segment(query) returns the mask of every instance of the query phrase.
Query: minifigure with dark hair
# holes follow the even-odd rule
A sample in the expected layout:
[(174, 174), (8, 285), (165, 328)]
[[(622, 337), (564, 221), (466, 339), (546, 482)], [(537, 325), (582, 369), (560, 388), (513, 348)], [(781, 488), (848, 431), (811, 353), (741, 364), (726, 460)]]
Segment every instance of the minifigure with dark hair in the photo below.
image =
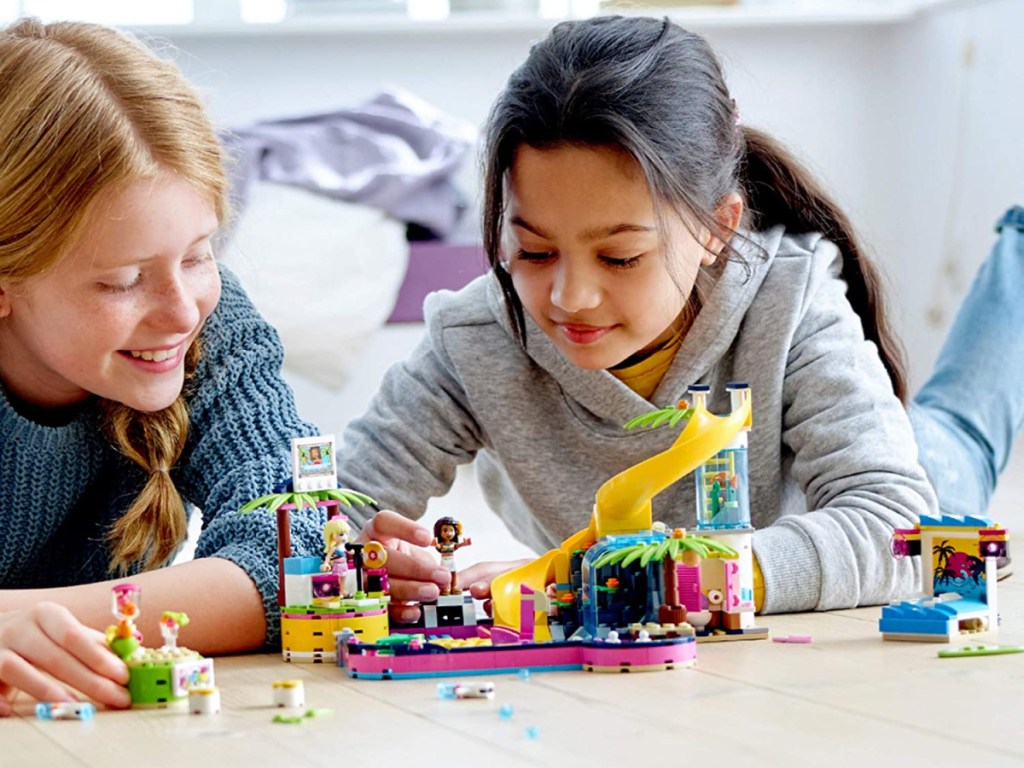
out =
[(433, 530), (434, 537), (430, 543), (441, 555), (441, 566), (447, 569), (451, 575), (450, 586), (441, 589), (441, 595), (461, 594), (461, 590), (458, 586), (458, 578), (454, 555), (455, 551), (472, 543), (470, 538), (460, 541), (462, 534), (462, 523), (449, 516), (438, 519), (435, 523)]

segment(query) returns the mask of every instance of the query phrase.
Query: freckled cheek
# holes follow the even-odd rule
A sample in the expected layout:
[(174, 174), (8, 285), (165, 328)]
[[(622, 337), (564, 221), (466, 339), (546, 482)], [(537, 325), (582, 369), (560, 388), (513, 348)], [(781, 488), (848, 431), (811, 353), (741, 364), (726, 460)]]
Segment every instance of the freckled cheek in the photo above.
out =
[(204, 323), (213, 312), (220, 299), (221, 293), (221, 284), (218, 275), (214, 280), (210, 281), (201, 293), (199, 294), (197, 303), (201, 317), (200, 326)]

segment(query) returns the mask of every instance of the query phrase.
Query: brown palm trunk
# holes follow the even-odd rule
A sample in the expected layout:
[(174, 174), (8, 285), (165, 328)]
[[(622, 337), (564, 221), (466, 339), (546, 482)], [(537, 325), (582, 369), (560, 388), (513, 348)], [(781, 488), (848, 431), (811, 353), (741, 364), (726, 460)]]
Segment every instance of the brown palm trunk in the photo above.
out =
[(685, 606), (681, 605), (679, 598), (678, 589), (679, 584), (676, 560), (667, 554), (663, 561), (664, 604), (659, 607), (658, 620), (660, 624), (679, 624), (685, 621), (687, 613)]
[(284, 560), (291, 556), (290, 527), (290, 511), (295, 505), (283, 504), (276, 509), (277, 517), (278, 551), (279, 562), (278, 566), (279, 576), (279, 583), (277, 599), (279, 606), (285, 606), (285, 589)]

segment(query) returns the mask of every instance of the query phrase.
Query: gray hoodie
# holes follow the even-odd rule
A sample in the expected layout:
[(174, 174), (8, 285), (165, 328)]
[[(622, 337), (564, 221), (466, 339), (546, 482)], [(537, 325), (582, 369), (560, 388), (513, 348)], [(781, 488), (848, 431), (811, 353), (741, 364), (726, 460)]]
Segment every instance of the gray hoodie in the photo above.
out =
[[(749, 443), (752, 522), (757, 529), (753, 546), (765, 578), (765, 612), (836, 609), (883, 602), (912, 592), (918, 579), (916, 559), (893, 560), (888, 551), (893, 527), (912, 527), (919, 515), (936, 511), (935, 496), (918, 462), (912, 429), (872, 343), (865, 341), (859, 320), (846, 298), (838, 248), (817, 234), (790, 236), (778, 227), (738, 245), (746, 259), (724, 262), (713, 276), (701, 310), (650, 402), (642, 398), (606, 371), (578, 369), (566, 360), (528, 317), (526, 351), (515, 341), (496, 279), (486, 274), (457, 293), (441, 292), (426, 299), (427, 334), (411, 358), (389, 370), (367, 413), (347, 427), (339, 457), (342, 484), (372, 495), (384, 507), (418, 519), (430, 497), (443, 495), (452, 484), (456, 466), (477, 459), (477, 475), (488, 503), (522, 541), (542, 552), (588, 524), (596, 489), (611, 476), (668, 447), (679, 432), (668, 428), (627, 431), (621, 425), (635, 416), (682, 400), (692, 382), (710, 385), (709, 409), (720, 414), (730, 411), (725, 383), (745, 380), (752, 388), (754, 424)], [(695, 484), (685, 478), (653, 499), (654, 518), (676, 527), (695, 525)]]

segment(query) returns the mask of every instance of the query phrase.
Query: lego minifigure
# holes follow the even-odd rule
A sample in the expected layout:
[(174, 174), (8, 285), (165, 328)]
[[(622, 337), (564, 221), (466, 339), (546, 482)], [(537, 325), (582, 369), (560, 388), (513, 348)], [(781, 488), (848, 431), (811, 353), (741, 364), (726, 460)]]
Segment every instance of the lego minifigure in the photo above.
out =
[(346, 546), (349, 541), (350, 526), (343, 517), (335, 517), (326, 522), (323, 531), (325, 545), (324, 552), (325, 556), (320, 569), (323, 573), (332, 572), (344, 577), (348, 569), (348, 553)]
[(471, 545), (471, 539), (460, 540), (462, 533), (462, 523), (446, 515), (435, 522), (433, 530), (434, 536), (430, 544), (441, 554), (441, 566), (447, 569), (451, 575), (450, 585), (441, 589), (441, 595), (461, 594), (461, 590), (458, 586), (454, 552), (462, 547)]

